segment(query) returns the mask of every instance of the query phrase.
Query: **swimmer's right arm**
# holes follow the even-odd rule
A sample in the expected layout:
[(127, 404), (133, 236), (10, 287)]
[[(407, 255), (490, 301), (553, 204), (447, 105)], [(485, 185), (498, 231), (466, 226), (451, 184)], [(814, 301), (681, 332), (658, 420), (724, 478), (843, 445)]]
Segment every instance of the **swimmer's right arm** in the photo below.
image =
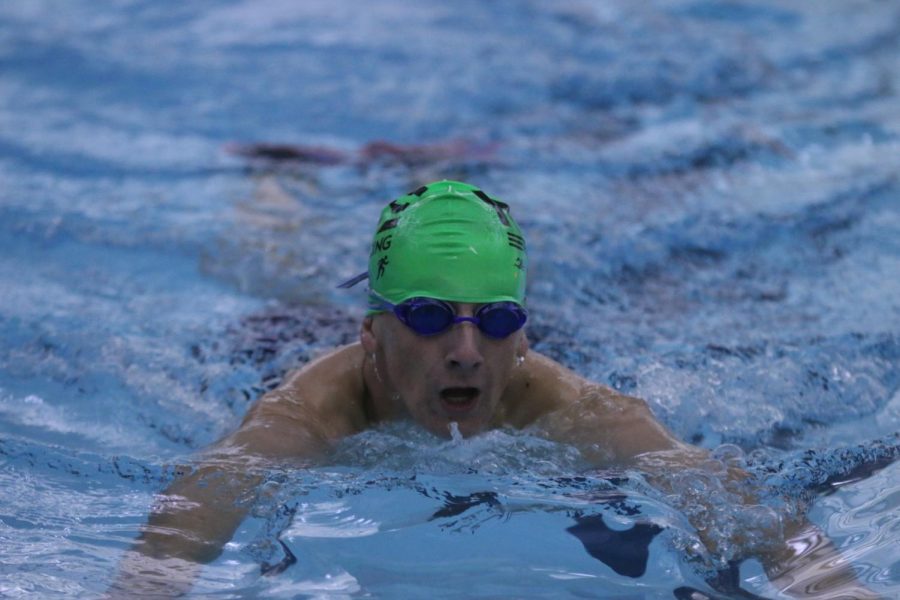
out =
[(356, 356), (345, 347), (313, 363), (292, 376), (283, 386), (259, 399), (249, 411), (238, 429), (201, 454), (194, 469), (185, 468), (157, 498), (147, 523), (134, 545), (122, 560), (118, 575), (109, 592), (108, 597), (130, 597), (136, 593), (167, 597), (176, 596), (188, 592), (202, 565), (217, 559), (256, 499), (257, 488), (271, 468), (279, 465), (304, 466), (327, 451), (336, 440), (356, 432), (361, 427), (363, 416), (346, 393), (354, 381), (345, 377)]

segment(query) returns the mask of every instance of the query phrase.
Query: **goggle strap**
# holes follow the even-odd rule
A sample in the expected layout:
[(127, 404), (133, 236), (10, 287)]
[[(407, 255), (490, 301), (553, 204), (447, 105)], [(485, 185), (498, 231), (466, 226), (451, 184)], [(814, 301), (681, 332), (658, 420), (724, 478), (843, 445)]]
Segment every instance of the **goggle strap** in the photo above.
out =
[(368, 278), (368, 271), (365, 271), (345, 281), (337, 286), (338, 289), (348, 289), (354, 286), (364, 280)]

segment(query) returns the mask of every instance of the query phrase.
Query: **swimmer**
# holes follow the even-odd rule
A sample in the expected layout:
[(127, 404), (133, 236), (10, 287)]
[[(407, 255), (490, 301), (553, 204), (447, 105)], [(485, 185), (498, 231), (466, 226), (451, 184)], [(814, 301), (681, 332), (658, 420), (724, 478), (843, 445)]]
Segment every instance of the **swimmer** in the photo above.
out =
[(491, 162), (497, 149), (497, 143), (483, 143), (459, 139), (452, 139), (420, 144), (401, 144), (380, 140), (369, 141), (358, 149), (346, 150), (319, 145), (256, 142), (252, 143), (229, 143), (224, 147), (227, 153), (247, 159), (251, 169), (269, 171), (282, 169), (290, 171), (294, 168), (304, 166), (316, 168), (348, 165), (360, 168), (368, 168), (379, 164), (412, 168), (439, 165), (445, 165), (449, 162), (460, 161)]
[[(390, 420), (410, 420), (438, 436), (449, 437), (454, 429), (467, 438), (495, 428), (532, 428), (551, 439), (574, 445), (596, 467), (635, 468), (647, 473), (652, 483), (676, 468), (697, 468), (707, 459), (707, 452), (680, 441), (655, 418), (645, 402), (586, 379), (553, 360), (530, 349), (525, 329), (529, 316), (526, 300), (527, 251), (525, 238), (508, 205), (469, 184), (442, 180), (391, 201), (383, 210), (376, 227), (366, 272), (346, 283), (345, 288), (368, 279), (368, 311), (361, 324), (358, 342), (335, 350), (291, 374), (280, 387), (264, 395), (249, 410), (238, 429), (204, 452), (200, 467), (176, 480), (166, 491), (134, 549), (127, 555), (111, 594), (132, 591), (163, 595), (185, 592), (200, 564), (213, 560), (230, 539), (249, 508), (247, 500), (262, 479), (252, 474), (259, 465), (290, 464), (301, 466), (329, 451), (341, 439)], [(827, 540), (807, 523), (797, 523), (788, 531), (781, 550), (761, 558), (774, 585), (788, 594), (805, 597), (807, 588), (831, 597), (873, 598)]]

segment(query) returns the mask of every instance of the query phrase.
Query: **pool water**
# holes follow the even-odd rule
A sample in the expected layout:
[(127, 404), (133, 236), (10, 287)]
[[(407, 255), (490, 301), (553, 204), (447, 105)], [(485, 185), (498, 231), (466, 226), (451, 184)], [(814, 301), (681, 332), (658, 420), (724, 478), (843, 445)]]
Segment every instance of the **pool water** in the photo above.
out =
[[(806, 511), (853, 563), (860, 580), (886, 597), (900, 597), (900, 164), (900, 4), (875, 0), (807, 3), (726, 0), (429, 2), (237, 0), (179, 5), (147, 1), (38, 1), (0, 4), (0, 597), (78, 598), (102, 596), (172, 468), (235, 427), (252, 401), (300, 364), (356, 337), (364, 293), (334, 288), (365, 267), (371, 229), (384, 202), (427, 181), (445, 177), (471, 181), (510, 203), (530, 246), (531, 346), (597, 381), (647, 400), (655, 414), (681, 438), (742, 463), (755, 476), (773, 506)], [(440, 440), (402, 422), (357, 435), (309, 471), (272, 471), (267, 489), (220, 558), (203, 569), (195, 597), (675, 598), (677, 589), (711, 590), (705, 580), (731, 557), (706, 553), (686, 517), (692, 506), (654, 493), (637, 473), (591, 471), (573, 449), (524, 432), (496, 431), (470, 439)], [(779, 597), (752, 559), (739, 565), (739, 587), (760, 597)], [(748, 515), (724, 502), (713, 528), (743, 522)], [(294, 145), (292, 153), (256, 152), (254, 143)]]

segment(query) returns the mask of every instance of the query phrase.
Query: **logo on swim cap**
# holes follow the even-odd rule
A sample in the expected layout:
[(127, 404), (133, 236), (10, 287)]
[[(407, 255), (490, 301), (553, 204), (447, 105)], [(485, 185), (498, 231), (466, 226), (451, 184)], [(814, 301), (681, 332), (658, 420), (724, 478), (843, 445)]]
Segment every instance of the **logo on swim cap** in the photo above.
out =
[[(368, 272), (370, 289), (395, 304), (410, 298), (422, 296), (457, 302), (482, 303), (509, 301), (524, 305), (525, 297), (527, 258), (525, 241), (520, 229), (510, 214), (509, 206), (469, 184), (453, 181), (441, 181), (424, 186), (409, 194), (399, 197), (382, 210), (371, 247)], [(370, 306), (380, 306), (379, 302), (370, 302)]]

